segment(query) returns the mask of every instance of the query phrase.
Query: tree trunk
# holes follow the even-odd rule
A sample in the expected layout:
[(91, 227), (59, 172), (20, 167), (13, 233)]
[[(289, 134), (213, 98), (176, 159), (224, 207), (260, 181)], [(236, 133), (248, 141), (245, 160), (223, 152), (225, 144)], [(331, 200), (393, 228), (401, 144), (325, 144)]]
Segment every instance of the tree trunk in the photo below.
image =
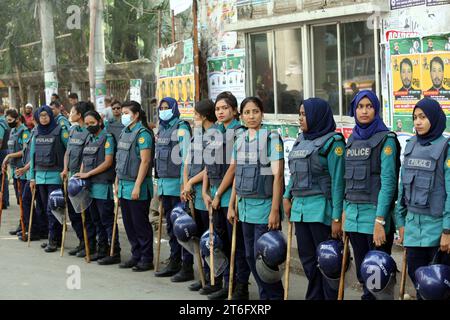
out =
[(45, 89), (46, 103), (49, 104), (51, 100), (51, 95), (58, 92), (57, 70), (57, 66), (55, 45), (54, 36), (53, 13), (52, 7), (49, 0), (39, 0), (39, 16), (42, 44), (42, 56), (44, 73)]

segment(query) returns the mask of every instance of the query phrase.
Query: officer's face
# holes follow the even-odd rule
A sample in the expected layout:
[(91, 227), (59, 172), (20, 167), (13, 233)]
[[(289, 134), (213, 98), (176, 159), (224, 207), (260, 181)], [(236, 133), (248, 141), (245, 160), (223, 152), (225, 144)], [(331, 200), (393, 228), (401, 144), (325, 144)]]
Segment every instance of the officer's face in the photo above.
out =
[(300, 107), (299, 112), (299, 121), (300, 127), (303, 133), (308, 131), (308, 127), (307, 125), (305, 109), (303, 103)]
[(166, 110), (170, 109), (169, 104), (165, 101), (163, 101), (160, 106), (159, 109), (162, 110)]
[(75, 108), (76, 107), (72, 107), (69, 115), (69, 120), (74, 123), (79, 121), (81, 117), (81, 113), (80, 115)]
[(130, 114), (131, 116), (131, 123), (135, 122), (136, 118), (137, 119), (139, 115), (137, 112), (136, 114), (132, 112), (129, 108), (125, 107), (122, 108), (122, 113), (123, 115), (127, 115)]
[(441, 64), (438, 63), (434, 61), (430, 67), (431, 78), (433, 83), (433, 86), (436, 88), (440, 88), (442, 85), (444, 75), (444, 71), (441, 65)]
[(95, 126), (100, 125), (101, 127), (101, 121), (99, 121), (95, 118), (92, 116), (87, 116), (85, 119), (85, 123), (86, 127), (91, 126)]
[(364, 97), (358, 104), (356, 108), (356, 117), (359, 123), (362, 124), (369, 124), (374, 120), (375, 116), (375, 109), (372, 104), (370, 100), (366, 97)]
[(121, 106), (118, 104), (116, 104), (112, 106), (112, 110), (114, 118), (115, 117), (119, 117), (121, 114)]
[(78, 100), (73, 98), (69, 98), (69, 103), (72, 107), (73, 106), (77, 103), (78, 103)]
[(60, 113), (59, 107), (58, 109), (57, 107), (53, 105), (54, 106), (50, 106), (51, 109), (53, 113), (54, 117), (58, 116)]
[(50, 123), (50, 118), (46, 111), (39, 113), (39, 120), (40, 124), (45, 126), (46, 125)]
[(221, 100), (216, 103), (215, 108), (215, 113), (217, 118), (219, 122), (223, 123), (227, 123), (231, 122), (234, 118), (236, 114), (236, 113), (231, 106), (229, 106), (225, 100)]
[(6, 121), (7, 119), (8, 124), (14, 124), (13, 128), (14, 127), (16, 127), (16, 119), (10, 116), (6, 116)]
[(402, 63), (404, 64), (401, 64), (401, 72), (400, 70), (401, 80), (405, 88), (409, 88), (411, 86), (412, 76), (412, 70), (410, 65), (406, 63)]
[(256, 104), (252, 102), (249, 102), (244, 106), (242, 116), (244, 122), (249, 129), (259, 129), (261, 125), (263, 117), (263, 114)]
[(426, 116), (422, 109), (418, 108), (415, 108), (413, 118), (415, 130), (418, 135), (424, 135), (428, 133), (431, 127), (431, 124), (429, 120)]

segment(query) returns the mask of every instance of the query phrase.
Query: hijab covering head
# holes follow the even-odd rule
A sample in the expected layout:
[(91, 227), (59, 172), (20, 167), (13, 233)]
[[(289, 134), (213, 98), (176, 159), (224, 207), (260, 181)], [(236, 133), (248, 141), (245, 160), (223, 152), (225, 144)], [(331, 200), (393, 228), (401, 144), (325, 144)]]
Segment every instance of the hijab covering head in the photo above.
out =
[[(355, 117), (356, 124), (352, 131), (352, 135), (355, 140), (364, 140), (368, 139), (378, 132), (389, 131), (387, 127), (384, 123), (379, 114), (380, 112), (380, 103), (377, 97), (373, 91), (369, 90), (362, 90), (356, 94), (351, 103), (350, 116)], [(368, 98), (372, 104), (375, 111), (375, 116), (373, 121), (369, 124), (362, 124), (357, 120), (356, 113), (356, 109), (359, 103), (363, 98)]]
[(168, 126), (170, 121), (174, 119), (174, 118), (178, 118), (180, 117), (180, 113), (178, 107), (178, 102), (174, 99), (170, 97), (165, 97), (160, 101), (158, 109), (160, 108), (162, 103), (165, 102), (168, 104), (170, 109), (172, 110), (173, 114), (172, 118), (171, 118), (168, 120), (162, 120), (160, 117), (159, 119), (159, 123), (164, 126)]
[[(57, 127), (58, 125), (55, 119), (52, 111), (50, 107), (46, 105), (42, 105), (34, 114), (34, 118), (38, 124), (37, 126), (38, 134), (43, 135), (47, 135)], [(46, 112), (50, 118), (50, 122), (46, 125), (42, 125), (40, 122), (40, 118), (39, 116), (42, 112)]]
[(443, 133), (446, 127), (446, 117), (440, 105), (436, 100), (429, 98), (424, 98), (417, 103), (413, 111), (413, 115), (416, 108), (420, 108), (425, 114), (429, 121), (431, 125), (430, 130), (426, 134), (422, 135), (416, 134), (418, 142), (422, 145), (425, 145), (430, 142), (440, 137)]
[(303, 105), (305, 110), (307, 126), (308, 126), (308, 131), (303, 133), (304, 138), (307, 140), (313, 140), (317, 138), (325, 135), (336, 130), (336, 124), (334, 120), (332, 111), (329, 105), (325, 100), (318, 98), (310, 98), (303, 101)]

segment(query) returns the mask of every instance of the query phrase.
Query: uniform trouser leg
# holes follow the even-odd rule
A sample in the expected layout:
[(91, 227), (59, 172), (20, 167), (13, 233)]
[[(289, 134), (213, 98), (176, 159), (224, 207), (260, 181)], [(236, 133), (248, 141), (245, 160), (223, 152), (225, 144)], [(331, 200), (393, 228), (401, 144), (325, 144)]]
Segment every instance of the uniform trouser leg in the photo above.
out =
[[(111, 199), (107, 200), (97, 199), (93, 199), (92, 206), (94, 205), (99, 213), (102, 226), (106, 233), (108, 241), (108, 245), (111, 246), (112, 242), (112, 238), (114, 223), (114, 200)], [(114, 254), (120, 253), (119, 233), (117, 232), (118, 228), (116, 223), (116, 232), (114, 244)]]
[(68, 213), (72, 228), (73, 228), (79, 241), (84, 241), (83, 235), (83, 231), (81, 213), (76, 213), (70, 200), (69, 198), (68, 200)]
[(303, 267), (306, 276), (309, 282), (305, 298), (307, 300), (337, 300), (338, 290), (332, 289), (325, 277), (321, 273), (317, 265), (318, 261), (316, 250), (320, 243), (331, 238), (331, 227), (321, 223), (313, 223), (295, 222), (295, 228), (299, 257)]
[[(14, 178), (13, 179), (13, 185), (15, 193), (16, 200), (16, 204), (19, 205), (20, 205), (19, 200), (18, 186), (17, 184), (19, 180), (20, 182), (20, 179)], [(21, 184), (21, 190), (23, 190), (23, 186)]]
[[(230, 263), (231, 249), (231, 240), (228, 235), (228, 229), (227, 225), (228, 223), (227, 218), (227, 214), (228, 208), (221, 208), (218, 210), (213, 212), (213, 222), (214, 232), (219, 236), (222, 241), (223, 245), (223, 252), (227, 258)], [(230, 269), (229, 263), (222, 274), (224, 283), (224, 287), (228, 287), (229, 283), (229, 275)]]
[(62, 226), (52, 213), (49, 203), (49, 197), (50, 193), (62, 187), (59, 185), (38, 185), (40, 196), (44, 201), (45, 205), (45, 211), (47, 215), (48, 219), (49, 235), (49, 241), (61, 242), (62, 237)]
[[(236, 238), (235, 261), (235, 272), (236, 276), (233, 278), (239, 283), (244, 284), (248, 284), (251, 271), (246, 258), (245, 247), (242, 228), (242, 222), (238, 221), (236, 228)], [(230, 239), (230, 244), (231, 246), (233, 225), (227, 220), (226, 223), (227, 225), (228, 239)]]
[(363, 300), (375, 300), (375, 298), (367, 289), (361, 276), (360, 269), (365, 256), (370, 250), (375, 250), (375, 249), (386, 252), (389, 248), (385, 246), (375, 248), (373, 241), (373, 235), (354, 232), (348, 232), (349, 238), (352, 246), (355, 259), (355, 263), (358, 281), (363, 285), (363, 289), (364, 293), (361, 298)]
[(254, 224), (242, 222), (242, 226), (245, 248), (247, 262), (256, 281), (259, 289), (259, 295), (261, 300), (279, 300), (283, 299), (284, 295), (284, 289), (281, 280), (275, 283), (271, 284), (266, 283), (262, 281), (258, 274), (256, 270), (256, 243), (260, 236), (269, 231), (267, 224)]
[[(421, 267), (429, 265), (438, 251), (440, 247), (407, 247), (407, 266), (408, 274), (416, 288), (416, 284), (417, 286), (415, 275), (416, 270)], [(417, 291), (417, 299), (422, 301), (422, 299)]]
[(36, 221), (37, 226), (38, 224), (39, 234), (41, 239), (48, 238), (48, 217), (46, 213), (46, 204), (47, 202), (42, 201), (41, 198), (39, 187), (40, 186), (36, 185), (35, 194), (35, 211), (33, 217), (33, 222)]
[(182, 253), (182, 246), (178, 242), (173, 232), (173, 226), (170, 217), (172, 210), (177, 203), (181, 202), (179, 197), (173, 196), (162, 195), (162, 203), (165, 215), (166, 220), (166, 224), (167, 234), (169, 235), (170, 255), (170, 259), (173, 260), (180, 261)]
[(97, 237), (97, 242), (99, 246), (107, 246), (108, 244), (108, 234), (101, 221), (100, 209), (97, 205), (95, 199), (93, 199), (88, 211), (89, 211), (90, 218), (94, 226)]
[[(209, 215), (208, 211), (201, 210), (195, 209), (195, 220), (197, 225), (198, 231), (198, 238), (200, 239), (204, 232), (209, 229)], [(204, 255), (202, 255), (203, 265), (203, 271), (204, 269), (205, 276), (207, 283), (209, 280), (209, 274), (210, 270)]]
[(122, 216), (128, 239), (131, 245), (132, 256), (134, 260), (143, 263), (148, 263), (153, 262), (153, 231), (148, 217), (150, 204), (150, 199), (146, 200), (128, 200), (121, 198), (120, 203), (122, 210)]
[[(3, 200), (2, 198), (3, 204), (3, 208), (9, 207), (10, 203), (9, 202), (9, 196), (8, 179), (8, 175), (6, 172), (5, 177), (5, 181), (3, 187), (4, 190), (3, 195)], [(5, 158), (7, 154), (7, 150), (0, 150), (0, 163), (3, 163), (4, 159)], [(0, 182), (2, 181), (3, 171), (0, 170)]]

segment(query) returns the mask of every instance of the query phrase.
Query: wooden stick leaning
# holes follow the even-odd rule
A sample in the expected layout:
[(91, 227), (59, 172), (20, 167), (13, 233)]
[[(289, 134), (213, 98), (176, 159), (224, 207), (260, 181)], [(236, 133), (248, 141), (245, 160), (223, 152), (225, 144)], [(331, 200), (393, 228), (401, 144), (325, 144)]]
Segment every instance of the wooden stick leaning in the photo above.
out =
[(90, 252), (89, 243), (86, 226), (86, 222), (85, 211), (83, 207), (82, 210), (81, 215), (82, 219), (83, 235), (85, 243), (85, 252), (86, 254), (85, 259), (87, 263), (90, 263)]
[(64, 192), (64, 196), (66, 204), (64, 212), (63, 228), (62, 235), (62, 240), (61, 244), (60, 257), (63, 257), (64, 253), (64, 249), (65, 239), (67, 231), (67, 224), (68, 212), (68, 208), (69, 202), (68, 204), (67, 189), (67, 179), (64, 179), (63, 184)]
[(235, 217), (233, 221), (232, 238), (231, 248), (230, 265), (229, 283), (228, 292), (228, 300), (232, 299), (233, 288), (234, 276), (235, 261), (236, 243), (237, 222), (238, 220), (238, 199), (236, 195), (235, 208)]
[(162, 228), (163, 212), (162, 197), (160, 197), (159, 202), (159, 213), (158, 226), (157, 245), (157, 250), (156, 259), (155, 272), (157, 272), (159, 271), (160, 259), (161, 239), (162, 235)]
[[(204, 271), (203, 268), (202, 259), (200, 251), (199, 241), (195, 240), (194, 243), (194, 249), (196, 258), (198, 262), (198, 271), (201, 283), (203, 288), (204, 288), (206, 284)], [(195, 210), (193, 202), (193, 200), (189, 200), (189, 205), (192, 217), (195, 222)]]
[(345, 233), (344, 238), (344, 252), (342, 264), (341, 268), (341, 272), (339, 285), (338, 296), (338, 300), (343, 300), (344, 296), (345, 276), (346, 268), (349, 252), (348, 244), (349, 242), (349, 237)]
[(3, 196), (4, 190), (5, 178), (7, 166), (4, 171), (2, 168), (2, 175), (0, 191), (0, 228), (1, 226), (1, 220), (3, 208)]
[(213, 210), (211, 204), (208, 209), (209, 213), (209, 239), (210, 259), (210, 266), (209, 264), (210, 270), (210, 282), (211, 286), (215, 286), (215, 281), (214, 260), (214, 239), (213, 218)]
[(405, 247), (403, 251), (402, 269), (400, 286), (399, 297), (400, 300), (404, 300), (405, 289), (406, 281), (407, 263), (407, 252)]
[(288, 223), (288, 230), (287, 249), (287, 253), (285, 271), (285, 285), (284, 296), (284, 300), (288, 300), (289, 284), (290, 265), (291, 259), (291, 254), (292, 238), (292, 234), (293, 224), (290, 220)]
[(22, 234), (22, 240), (25, 241), (26, 237), (26, 231), (24, 221), (24, 215), (22, 199), (22, 193), (21, 184), (19, 179), (17, 179), (17, 189), (19, 202), (20, 212), (20, 222)]
[(36, 191), (37, 190), (33, 189), (32, 194), (32, 199), (31, 203), (30, 214), (28, 230), (28, 237), (27, 246), (30, 247), (31, 231), (33, 219), (34, 210), (35, 202), (35, 195)]
[(114, 253), (115, 241), (117, 229), (117, 225), (119, 206), (119, 201), (116, 197), (114, 200), (115, 204), (114, 217), (113, 231), (111, 240), (110, 255), (112, 257)]

